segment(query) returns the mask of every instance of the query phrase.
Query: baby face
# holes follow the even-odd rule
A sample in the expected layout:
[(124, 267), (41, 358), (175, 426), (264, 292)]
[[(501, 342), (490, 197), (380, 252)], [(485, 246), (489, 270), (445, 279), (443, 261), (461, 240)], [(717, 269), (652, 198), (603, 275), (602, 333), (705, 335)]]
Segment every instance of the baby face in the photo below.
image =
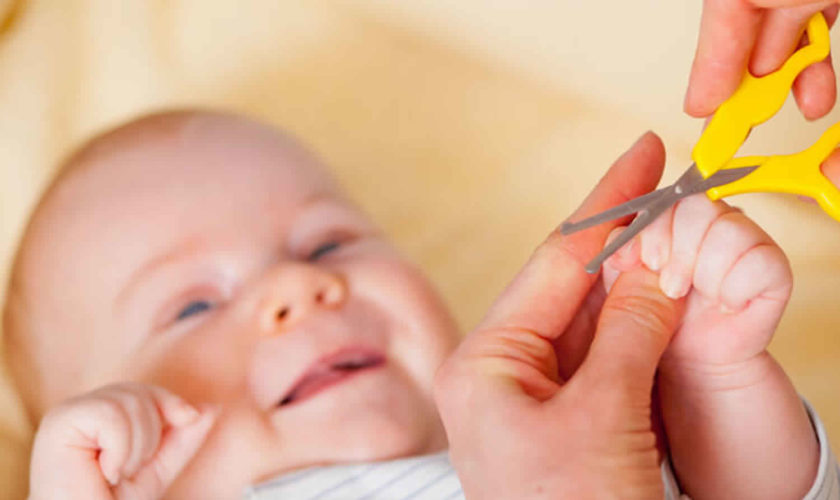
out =
[(446, 446), (430, 393), (434, 371), (457, 342), (456, 326), (422, 274), (397, 254), (363, 213), (347, 201), (313, 160), (283, 137), (261, 126), (240, 119), (201, 115), (131, 133), (96, 152), (53, 189), (34, 220), (19, 266), (27, 285), (30, 321), (38, 330), (52, 332), (47, 339), (34, 342), (35, 355), (64, 376), (41, 375), (46, 408), (70, 395), (122, 380), (161, 385), (195, 404), (219, 405), (222, 416), (199, 454), (172, 489), (172, 498), (236, 498), (244, 485), (284, 470), (313, 464), (376, 459), (432, 451)]

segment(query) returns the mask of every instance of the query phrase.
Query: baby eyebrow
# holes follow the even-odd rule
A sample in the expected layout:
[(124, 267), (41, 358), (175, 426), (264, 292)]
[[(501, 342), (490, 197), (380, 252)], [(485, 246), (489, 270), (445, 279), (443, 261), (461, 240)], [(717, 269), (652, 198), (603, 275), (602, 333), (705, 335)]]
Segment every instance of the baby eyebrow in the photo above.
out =
[(132, 272), (126, 280), (126, 284), (120, 289), (115, 298), (115, 303), (120, 303), (124, 301), (144, 278), (161, 268), (166, 267), (178, 261), (183, 259), (187, 256), (195, 253), (205, 246), (205, 240), (197, 235), (184, 238), (179, 243), (168, 249), (155, 255), (147, 260)]

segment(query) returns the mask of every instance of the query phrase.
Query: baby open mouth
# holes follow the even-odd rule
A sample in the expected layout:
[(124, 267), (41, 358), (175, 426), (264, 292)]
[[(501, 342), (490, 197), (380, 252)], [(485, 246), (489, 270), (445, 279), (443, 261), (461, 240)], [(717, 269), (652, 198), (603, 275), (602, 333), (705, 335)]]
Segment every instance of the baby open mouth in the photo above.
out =
[(281, 400), (277, 406), (283, 407), (306, 399), (327, 388), (342, 382), (363, 371), (376, 368), (384, 365), (386, 359), (382, 355), (368, 350), (354, 349), (347, 349), (321, 359), (312, 364)]

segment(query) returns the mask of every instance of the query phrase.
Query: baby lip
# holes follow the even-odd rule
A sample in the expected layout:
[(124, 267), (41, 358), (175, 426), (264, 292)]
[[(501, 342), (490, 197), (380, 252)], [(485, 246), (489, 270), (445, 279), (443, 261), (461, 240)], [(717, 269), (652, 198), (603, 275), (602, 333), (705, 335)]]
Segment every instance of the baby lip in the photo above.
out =
[(344, 350), (315, 362), (299, 379), (279, 402), (277, 407), (284, 407), (294, 402), (298, 402), (314, 395), (331, 386), (343, 381), (361, 371), (378, 367), (384, 365), (385, 359), (381, 354), (365, 350), (354, 350)]

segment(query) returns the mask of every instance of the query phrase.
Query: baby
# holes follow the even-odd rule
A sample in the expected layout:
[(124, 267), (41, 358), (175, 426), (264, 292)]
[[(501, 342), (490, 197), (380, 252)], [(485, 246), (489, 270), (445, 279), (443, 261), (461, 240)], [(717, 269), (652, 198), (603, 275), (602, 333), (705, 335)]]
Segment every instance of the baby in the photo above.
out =
[[(244, 118), (204, 112), (172, 112), (143, 118), (96, 138), (66, 163), (34, 212), (17, 254), (4, 315), (8, 360), (30, 416), (39, 423), (31, 462), (30, 493), (32, 499), (78, 498), (203, 499), (239, 498), (247, 487), (305, 467), (396, 459), (444, 451), (448, 443), (432, 398), (434, 372), (459, 341), (457, 329), (445, 307), (422, 274), (395, 251), (363, 213), (347, 200), (317, 161), (287, 137)], [(688, 294), (687, 319), (662, 363), (671, 367), (661, 389), (663, 412), (678, 478), (691, 487), (708, 476), (710, 459), (734, 463), (756, 459), (753, 483), (759, 488), (765, 468), (785, 464), (793, 493), (821, 488), (832, 468), (819, 422), (812, 423), (786, 376), (765, 351), (790, 292), (791, 277), (784, 255), (761, 230), (738, 213), (700, 197), (689, 199), (611, 261), (607, 281), (639, 260), (662, 272), (662, 288), (675, 297)], [(727, 380), (731, 366), (743, 366), (742, 385), (751, 387), (759, 379), (768, 381), (746, 399), (728, 402), (727, 386), (715, 392), (706, 381)], [(767, 430), (781, 437), (775, 450), (738, 449), (737, 444), (764, 436)], [(708, 428), (696, 429), (696, 413), (701, 411)], [(721, 366), (721, 373), (706, 372), (708, 366)]]
[(390, 246), (365, 215), (345, 199), (321, 167), (292, 141), (267, 128), (243, 119), (203, 113), (172, 113), (145, 118), (99, 137), (69, 161), (38, 207), (20, 247), (6, 311), (9, 358), (28, 409), (36, 420), (45, 416), (37, 436), (31, 470), (32, 497), (59, 499), (71, 484), (77, 498), (107, 498), (109, 487), (134, 477), (138, 487), (160, 492), (169, 481), (168, 498), (237, 498), (246, 485), (280, 472), (311, 465), (420, 454), (443, 449), (447, 443), (430, 394), (435, 370), (457, 342), (456, 325), (426, 279)]

